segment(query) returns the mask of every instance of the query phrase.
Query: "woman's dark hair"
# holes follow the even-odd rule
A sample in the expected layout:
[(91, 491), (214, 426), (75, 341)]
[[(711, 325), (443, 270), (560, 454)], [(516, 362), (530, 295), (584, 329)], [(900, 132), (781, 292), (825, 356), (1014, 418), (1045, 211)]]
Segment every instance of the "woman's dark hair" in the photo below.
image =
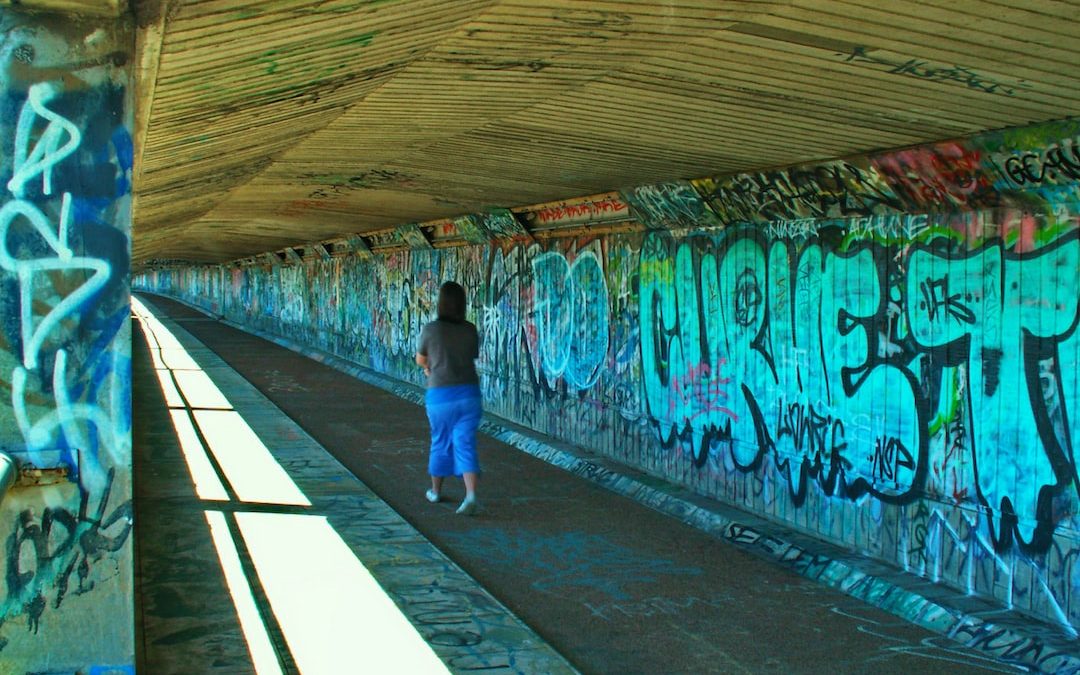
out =
[(466, 294), (464, 288), (456, 282), (449, 281), (442, 284), (440, 288), (437, 309), (438, 319), (459, 323), (465, 321), (466, 309)]

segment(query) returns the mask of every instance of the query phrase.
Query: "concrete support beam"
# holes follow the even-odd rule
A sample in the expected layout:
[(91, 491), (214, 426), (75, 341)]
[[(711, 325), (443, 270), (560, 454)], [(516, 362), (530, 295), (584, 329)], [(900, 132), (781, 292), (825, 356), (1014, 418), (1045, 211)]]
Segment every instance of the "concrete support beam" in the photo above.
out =
[(433, 248), (430, 240), (418, 224), (414, 223), (409, 223), (396, 228), (395, 233), (398, 239), (410, 249), (429, 249)]
[[(145, 1), (136, 2), (135, 8), (137, 28), (135, 44), (136, 52), (136, 68), (135, 79), (138, 84), (135, 102), (135, 114), (133, 136), (134, 146), (133, 181), (136, 186), (142, 185), (143, 152), (156, 89), (158, 69), (169, 3), (163, 1), (153, 2)], [(131, 198), (137, 203), (140, 195), (136, 191)]]
[(348, 249), (354, 252), (361, 258), (367, 259), (372, 257), (373, 253), (363, 237), (359, 236), (353, 236), (342, 242)]

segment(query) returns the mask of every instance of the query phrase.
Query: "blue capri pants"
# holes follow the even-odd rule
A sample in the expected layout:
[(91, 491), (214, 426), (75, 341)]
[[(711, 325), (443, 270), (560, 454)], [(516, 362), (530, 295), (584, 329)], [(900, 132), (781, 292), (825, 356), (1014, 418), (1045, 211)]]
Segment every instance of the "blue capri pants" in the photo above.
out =
[(429, 474), (436, 477), (459, 476), (465, 473), (481, 473), (476, 450), (476, 439), (482, 411), (480, 391), (478, 385), (453, 385), (429, 389), (426, 396), (426, 409), (431, 428), (431, 444), (429, 460)]

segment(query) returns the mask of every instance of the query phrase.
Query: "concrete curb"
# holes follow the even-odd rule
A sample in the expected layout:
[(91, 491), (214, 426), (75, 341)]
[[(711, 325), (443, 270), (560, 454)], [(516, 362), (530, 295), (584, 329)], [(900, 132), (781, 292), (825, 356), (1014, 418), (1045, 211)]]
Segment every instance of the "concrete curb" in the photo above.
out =
[[(630, 471), (603, 459), (583, 456), (583, 452), (486, 414), (480, 431), (539, 459), (634, 500), (761, 557), (767, 558), (803, 577), (821, 583), (984, 654), (994, 660), (1043, 673), (1080, 675), (1080, 640), (1063, 632), (1068, 629), (1042, 623), (977, 597), (971, 597), (824, 542), (817, 541), (779, 525), (649, 477), (635, 478)], [(234, 328), (269, 341), (421, 406), (425, 396), (422, 388), (397, 380), (339, 357), (263, 331), (255, 330), (211, 313), (184, 300), (165, 296)]]

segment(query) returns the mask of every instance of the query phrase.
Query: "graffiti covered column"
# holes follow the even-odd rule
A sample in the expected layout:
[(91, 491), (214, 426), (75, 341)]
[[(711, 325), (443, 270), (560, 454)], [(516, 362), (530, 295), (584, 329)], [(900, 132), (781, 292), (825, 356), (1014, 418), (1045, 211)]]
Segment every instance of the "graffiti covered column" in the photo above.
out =
[(129, 280), (132, 140), (131, 26), (125, 21), (0, 10), (4, 38), (0, 48), (0, 382), (0, 450), (13, 456), (20, 466), (45, 469), (43, 481), (20, 480), (0, 503), (0, 538), (4, 575), (0, 593), (0, 663), (20, 671), (134, 672), (133, 571), (132, 557)]

